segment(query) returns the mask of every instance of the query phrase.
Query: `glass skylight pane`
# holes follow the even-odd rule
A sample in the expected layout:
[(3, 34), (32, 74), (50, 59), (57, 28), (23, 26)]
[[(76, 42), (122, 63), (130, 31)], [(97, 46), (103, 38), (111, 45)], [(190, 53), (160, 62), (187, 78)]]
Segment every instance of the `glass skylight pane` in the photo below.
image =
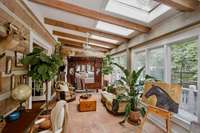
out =
[(149, 12), (151, 11), (159, 5), (160, 3), (157, 2), (153, 0), (117, 0), (117, 1), (130, 6), (136, 8)]
[(91, 35), (91, 38), (103, 41), (117, 44), (119, 41), (110, 39), (108, 38), (103, 37), (94, 35)]
[[(170, 7), (163, 4), (161, 4), (155, 8), (155, 9), (150, 12), (148, 12), (144, 10), (142, 10), (138, 8), (136, 8), (127, 4), (123, 4), (125, 3), (122, 1), (127, 1), (129, 0), (109, 0), (108, 4), (106, 5), (105, 10), (111, 12), (124, 16), (129, 17), (129, 18), (138, 20), (142, 22), (149, 23), (158, 17), (162, 15), (171, 9)], [(130, 0), (130, 2), (132, 1), (134, 0)]]
[(98, 29), (99, 29), (110, 32), (125, 36), (127, 36), (134, 32), (134, 30), (132, 30), (119, 26), (107, 23), (100, 21), (98, 21), (96, 27)]

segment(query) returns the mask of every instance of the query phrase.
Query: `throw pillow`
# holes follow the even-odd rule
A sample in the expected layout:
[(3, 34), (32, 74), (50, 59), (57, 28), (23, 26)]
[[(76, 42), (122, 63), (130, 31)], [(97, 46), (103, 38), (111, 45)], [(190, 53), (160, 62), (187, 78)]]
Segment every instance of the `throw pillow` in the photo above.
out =
[(60, 91), (68, 92), (69, 90), (68, 85), (67, 84), (61, 85), (63, 84), (58, 85), (60, 86)]

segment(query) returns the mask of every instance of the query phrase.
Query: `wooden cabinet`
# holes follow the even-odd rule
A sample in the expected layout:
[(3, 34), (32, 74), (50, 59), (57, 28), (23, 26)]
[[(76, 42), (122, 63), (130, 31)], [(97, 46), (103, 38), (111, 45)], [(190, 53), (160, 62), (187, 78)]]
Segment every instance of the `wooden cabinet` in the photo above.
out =
[(72, 84), (74, 86), (76, 86), (75, 77), (76, 72), (81, 71), (79, 72), (84, 71), (89, 72), (89, 70), (91, 74), (92, 72), (94, 76), (94, 82), (92, 83), (86, 83), (85, 86), (86, 88), (91, 89), (96, 89), (98, 93), (98, 89), (101, 89), (102, 83), (102, 75), (101, 71), (102, 65), (102, 58), (92, 57), (68, 57), (68, 72), (67, 76), (68, 82)]

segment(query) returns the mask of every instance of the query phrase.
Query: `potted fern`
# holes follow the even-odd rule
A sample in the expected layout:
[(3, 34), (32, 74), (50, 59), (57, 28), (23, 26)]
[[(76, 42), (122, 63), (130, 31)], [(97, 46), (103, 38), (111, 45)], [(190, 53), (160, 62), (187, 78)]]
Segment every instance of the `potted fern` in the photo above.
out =
[(63, 61), (61, 57), (59, 55), (55, 54), (54, 54), (50, 56), (46, 55), (42, 50), (38, 48), (34, 48), (32, 52), (28, 54), (21, 60), (22, 64), (26, 65), (30, 65), (30, 68), (28, 72), (28, 76), (33, 77), (31, 78), (39, 83), (45, 83), (46, 87), (46, 110), (48, 110), (48, 82), (52, 80), (58, 73), (59, 69), (59, 67), (63, 65)]
[[(144, 116), (146, 112), (144, 107), (140, 106), (140, 98), (143, 87), (144, 81), (139, 81), (140, 78), (144, 67), (143, 67), (137, 71), (133, 70), (134, 71), (128, 71), (130, 70), (126, 69), (118, 64), (114, 63), (114, 65), (115, 65), (121, 69), (124, 74), (124, 76), (122, 76), (120, 81), (121, 83), (121, 84), (125, 85), (129, 88), (127, 94), (128, 95), (118, 95), (116, 100), (118, 103), (122, 100), (126, 100), (127, 102), (127, 104), (125, 110), (125, 116), (124, 120), (119, 123), (121, 124), (123, 123), (129, 118), (130, 121), (136, 124), (140, 124), (140, 117), (141, 115)], [(156, 79), (148, 75), (146, 75), (144, 80), (152, 79)]]

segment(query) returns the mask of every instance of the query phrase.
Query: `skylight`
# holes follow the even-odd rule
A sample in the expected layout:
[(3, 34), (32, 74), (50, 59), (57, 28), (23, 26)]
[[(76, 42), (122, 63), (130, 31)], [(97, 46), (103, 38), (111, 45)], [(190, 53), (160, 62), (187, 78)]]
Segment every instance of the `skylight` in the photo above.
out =
[(119, 41), (107, 38), (99, 36), (93, 35), (89, 36), (94, 39), (95, 39), (107, 42), (112, 43), (113, 43), (117, 44)]
[(119, 26), (108, 23), (102, 22), (103, 21), (98, 21), (96, 27), (98, 29), (114, 33), (125, 36), (127, 36), (134, 32), (134, 30), (129, 29)]
[(143, 10), (147, 12), (150, 12), (158, 6), (159, 6), (160, 3), (157, 2), (152, 0), (116, 0), (119, 2), (123, 4), (125, 4), (134, 8), (137, 8)]
[[(170, 7), (163, 4), (157, 3), (159, 2), (155, 2), (152, 0), (109, 0), (108, 4), (106, 5), (105, 10), (111, 12), (134, 19), (147, 23), (149, 23), (158, 17), (162, 15), (171, 9)], [(142, 1), (146, 1), (147, 4), (142, 4)], [(149, 1), (151, 2), (148, 2)]]

